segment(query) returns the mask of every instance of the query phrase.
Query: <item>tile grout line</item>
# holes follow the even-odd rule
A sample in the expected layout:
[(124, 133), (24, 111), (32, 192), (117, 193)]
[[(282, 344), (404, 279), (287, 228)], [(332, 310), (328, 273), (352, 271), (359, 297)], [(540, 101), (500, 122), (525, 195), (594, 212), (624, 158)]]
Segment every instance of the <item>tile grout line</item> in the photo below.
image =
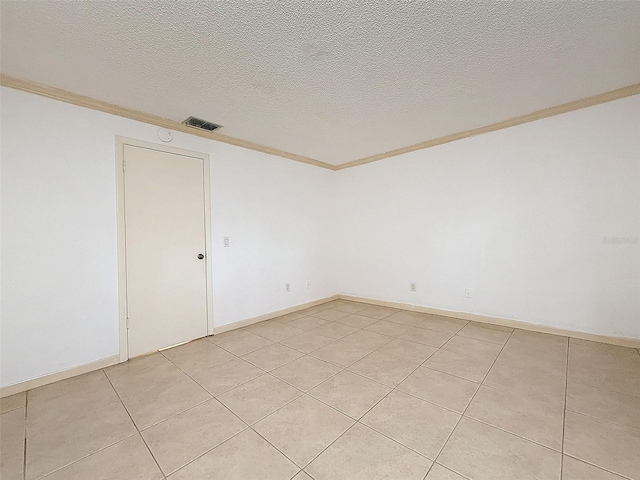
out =
[[(44, 479), (57, 472), (61, 470), (77, 463), (124, 441), (135, 436), (137, 433), (133, 433), (118, 440), (112, 442), (90, 453), (84, 455), (80, 457), (50, 471), (43, 475), (41, 475), (34, 480)], [(102, 368), (95, 371), (95, 372), (100, 371), (106, 376), (103, 368)], [(131, 418), (123, 405), (127, 414), (134, 424), (135, 428), (135, 424)], [(98, 411), (107, 407), (101, 407)], [(112, 403), (117, 405), (117, 402)]]
[[(305, 469), (332, 445), (351, 429), (354, 425), (359, 424), (376, 432), (377, 433), (382, 435), (388, 439), (416, 453), (432, 462), (432, 464), (427, 471), (424, 478), (426, 478), (435, 461), (430, 459), (419, 452), (417, 452), (394, 439), (389, 437), (386, 435), (361, 422), (360, 420), (380, 403), (389, 395), (396, 390), (398, 385), (399, 385), (417, 370), (433, 355), (443, 346), (439, 347), (424, 360), (419, 364), (394, 387), (390, 387), (387, 385), (359, 374), (355, 372), (352, 372), (345, 367), (342, 371), (348, 371), (355, 374), (367, 379), (383, 385), (388, 388), (391, 388), (389, 392), (385, 395), (371, 407), (361, 415), (358, 419), (354, 419), (355, 421), (350, 427), (322, 450), (302, 469), (308, 474)], [(396, 339), (400, 336), (396, 336), (389, 341), (379, 347), (368, 355), (378, 350), (395, 339)], [(345, 414), (330, 405), (327, 405), (340, 413)], [(455, 333), (454, 333), (446, 343), (457, 334), (459, 330)], [(356, 363), (362, 359), (356, 361), (349, 365), (350, 366)], [(462, 325), (461, 329), (465, 327)], [(415, 328), (414, 326), (409, 328)], [(347, 415), (350, 418), (354, 418)], [(364, 326), (361, 330), (365, 328)], [(365, 358), (366, 356), (361, 358)]]
[(124, 403), (119, 393), (114, 386), (111, 380), (102, 368), (102, 373), (107, 379), (107, 380), (116, 394), (122, 406), (125, 410), (131, 421), (138, 435), (144, 444), (155, 463), (164, 480), (166, 480), (166, 476), (163, 470), (160, 466), (158, 461), (144, 438), (141, 433), (140, 429), (132, 417), (131, 414)]
[[(384, 386), (392, 389), (373, 406), (357, 419), (353, 419), (353, 417), (349, 417), (356, 421), (355, 423), (359, 423), (364, 426), (373, 430), (400, 445), (430, 460), (432, 460), (422, 454), (405, 445), (390, 437), (381, 432), (379, 432), (375, 429), (367, 425), (360, 422), (361, 419), (390, 394), (397, 389), (398, 386), (409, 376), (415, 372), (418, 368), (422, 367), (429, 358), (434, 355), (447, 344), (450, 340), (456, 336), (460, 336), (474, 340), (491, 344), (497, 344), (497, 342), (493, 342), (481, 339), (459, 335), (459, 333), (464, 327), (470, 323), (469, 321), (464, 325), (459, 328), (446, 342), (439, 347), (434, 347), (436, 350), (413, 370), (413, 371), (403, 378), (403, 380), (393, 387), (391, 387), (388, 385), (354, 371), (348, 370), (348, 368), (363, 359), (375, 352), (379, 350), (392, 341), (399, 338), (403, 334), (397, 335), (391, 335), (381, 334), (377, 332), (370, 330), (366, 328), (377, 323), (381, 321), (385, 321), (388, 317), (393, 315), (393, 313), (388, 316), (381, 319), (374, 319), (377, 320), (373, 324), (358, 328), (357, 330), (349, 334), (339, 338), (335, 339), (328, 337), (333, 341), (328, 344), (324, 346), (312, 351), (308, 353), (297, 350), (296, 349), (285, 344), (282, 344), (281, 341), (291, 337), (284, 338), (278, 341), (274, 341), (267, 337), (263, 337), (275, 343), (272, 344), (278, 344), (293, 349), (303, 354), (299, 357), (275, 368), (267, 371), (256, 365), (256, 367), (260, 369), (265, 373), (270, 375), (275, 378), (284, 382), (296, 389), (302, 391), (302, 395), (297, 396), (297, 397), (283, 405), (277, 409), (261, 418), (252, 424), (250, 427), (253, 431), (252, 425), (254, 425), (268, 417), (295, 400), (305, 395), (310, 397), (326, 405), (339, 413), (344, 414), (344, 413), (325, 403), (323, 401), (312, 396), (309, 392), (318, 385), (326, 381), (336, 375), (342, 372), (347, 371), (351, 373)], [(313, 356), (312, 353), (315, 351), (325, 347), (326, 346), (331, 345), (352, 335), (359, 331), (365, 331), (389, 337), (389, 341), (386, 342), (379, 347), (357, 360), (353, 362), (346, 366), (338, 365), (321, 358)], [(341, 369), (337, 372), (329, 377), (328, 377), (306, 391), (300, 389), (294, 385), (291, 384), (282, 379), (279, 378), (271, 373), (272, 372), (279, 368), (307, 356), (312, 357), (336, 366)], [(550, 450), (557, 451), (553, 449), (534, 440), (529, 439), (520, 435), (510, 432), (499, 427), (493, 425), (489, 423), (469, 417), (470, 418), (486, 425), (497, 429), (513, 435), (522, 439), (539, 445)], [(465, 409), (465, 412), (475, 396), (477, 392), (483, 384), (482, 383), (495, 364), (496, 361), (502, 351), (507, 344), (513, 333), (516, 329), (512, 329), (509, 336), (506, 341), (502, 345), (500, 351), (492, 363), (492, 365), (487, 372), (483, 378), (482, 382), (473, 382), (480, 384), (474, 395)], [(407, 392), (403, 392), (402, 390), (398, 390), (398, 391), (411, 396), (420, 400), (450, 411), (459, 415), (464, 416), (464, 411), (462, 415), (458, 412), (454, 411), (442, 406), (416, 396), (411, 394)], [(318, 327), (308, 330), (307, 330), (297, 335), (301, 335), (305, 333), (309, 333), (316, 329), (328, 324), (325, 324)], [(439, 372), (458, 378), (469, 381), (471, 380), (444, 372)], [(340, 323), (336, 320), (328, 320), (322, 319), (329, 323), (334, 323), (332, 324)], [(237, 355), (232, 352), (228, 352), (240, 359), (248, 362), (249, 361)], [(245, 354), (246, 355), (270, 346), (270, 345), (252, 351)], [(302, 471), (314, 460), (321, 454), (319, 454), (311, 460), (303, 469)], [(389, 354), (391, 356), (407, 363), (410, 363), (404, 360), (393, 355)], [(265, 438), (265, 442), (266, 441), (279, 451), (279, 449)], [(327, 448), (332, 444), (339, 438), (346, 433), (346, 431), (337, 438), (330, 444)], [(420, 344), (433, 347), (433, 346), (419, 343), (420, 342), (412, 342)], [(409, 326), (409, 328), (416, 328), (416, 325), (412, 326)], [(528, 398), (532, 398), (525, 395), (519, 395)], [(428, 367), (424, 367), (432, 370), (439, 371)], [(498, 390), (509, 391), (498, 388)], [(441, 449), (445, 447), (446, 441)], [(222, 348), (224, 348), (219, 345), (213, 344)], [(397, 323), (400, 325), (407, 325), (405, 324)], [(256, 333), (254, 333), (255, 335), (262, 336)], [(434, 459), (433, 464), (437, 463)], [(258, 432), (255, 432), (263, 438)], [(286, 458), (289, 458), (282, 452)], [(318, 316), (313, 318), (319, 318)], [(372, 316), (367, 318), (373, 318)], [(434, 330), (438, 332), (440, 330)], [(455, 430), (455, 426), (452, 432)], [(444, 331), (440, 333), (445, 333)], [(405, 341), (410, 341), (409, 339)], [(493, 388), (492, 386), (488, 388)], [(327, 449), (325, 448), (323, 451)], [(351, 428), (350, 427), (347, 431)], [(568, 336), (567, 339), (568, 342)]]
[[(336, 411), (344, 415), (344, 413), (314, 397), (308, 393), (310, 391), (329, 379), (345, 371), (359, 376), (389, 388), (389, 385), (383, 383), (377, 380), (368, 377), (359, 373), (348, 370), (351, 366), (384, 347), (384, 346), (393, 341), (400, 338), (403, 334), (399, 335), (393, 335), (381, 334), (378, 332), (371, 330), (367, 330), (368, 327), (382, 321), (388, 321), (388, 317), (392, 316), (397, 313), (406, 311), (402, 309), (393, 309), (394, 311), (385, 317), (381, 318), (372, 317), (365, 315), (363, 315), (375, 321), (372, 324), (367, 326), (358, 328), (353, 332), (337, 339), (327, 337), (332, 341), (325, 346), (332, 345), (360, 331), (365, 331), (389, 337), (389, 340), (375, 349), (368, 353), (362, 357), (346, 366), (338, 365), (326, 360), (313, 356), (312, 353), (317, 350), (324, 348), (324, 346), (307, 353), (298, 350), (285, 344), (280, 343), (287, 338), (278, 341), (274, 341), (257, 333), (249, 332), (267, 339), (274, 343), (270, 345), (280, 345), (294, 350), (302, 354), (301, 356), (268, 371), (256, 365), (257, 368), (263, 372), (260, 376), (267, 374), (276, 379), (283, 382), (302, 393), (272, 412), (262, 417), (258, 420), (250, 425), (245, 422), (239, 417), (228, 407), (198, 382), (189, 374), (188, 374), (170, 359), (161, 352), (159, 352), (166, 360), (177, 368), (185, 375), (202, 388), (212, 397), (191, 407), (190, 407), (185, 410), (160, 421), (147, 428), (154, 426), (200, 405), (210, 400), (214, 399), (228, 410), (243, 423), (246, 427), (239, 432), (213, 447), (203, 454), (197, 457), (171, 473), (172, 474), (180, 470), (186, 466), (217, 447), (233, 438), (248, 429), (250, 429), (262, 438), (270, 445), (272, 446), (286, 458), (290, 460), (288, 456), (256, 431), (253, 426), (288, 405), (292, 402), (304, 396), (307, 396), (324, 404)], [(306, 357), (315, 358), (328, 363), (334, 365), (340, 369), (335, 373), (311, 387), (306, 391), (299, 388), (291, 384), (285, 380), (279, 378), (275, 375), (272, 372), (279, 368)], [(425, 366), (425, 362), (439, 351), (453, 338), (457, 336), (463, 337), (488, 343), (496, 344), (498, 343), (466, 336), (459, 333), (462, 329), (471, 322), (467, 321), (465, 325), (461, 326), (446, 342), (439, 347), (436, 347), (436, 350), (424, 360), (398, 383), (392, 387), (390, 391), (358, 418), (356, 419), (346, 416), (355, 422), (309, 462), (296, 473), (293, 475), (294, 477), (301, 472), (308, 473), (303, 469), (310, 465), (315, 460), (334, 443), (352, 428), (357, 423), (358, 423), (377, 432), (378, 431), (371, 427), (361, 422), (362, 418), (365, 416), (379, 404), (393, 392), (397, 390), (402, 393), (416, 398), (424, 402), (426, 402), (448, 410), (447, 408), (403, 391), (398, 389), (399, 385), (417, 370), (421, 367), (428, 368), (431, 370), (438, 371), (438, 370)], [(435, 460), (433, 460), (432, 464), (427, 471), (424, 478), (428, 475), (434, 464), (437, 463), (437, 459), (448, 442), (461, 421), (462, 417), (466, 416), (465, 414), (479, 390), (484, 384), (483, 382), (494, 367), (498, 359), (515, 331), (520, 329), (514, 328), (516, 329), (511, 329), (511, 332), (506, 342), (502, 346), (498, 354), (492, 363), (490, 368), (484, 376), (482, 380), (462, 413), (456, 412), (460, 417), (460, 418), (443, 444)], [(564, 429), (566, 420), (566, 411), (574, 411), (567, 408), (568, 384), (568, 366), (570, 343), (570, 337), (566, 337), (568, 345), (567, 346), (567, 355), (565, 369), (565, 396), (563, 412), (563, 423), (562, 446), (561, 457), (563, 462), (564, 456)], [(115, 392), (133, 424), (138, 434), (142, 439), (153, 458), (161, 473), (166, 480), (166, 476), (160, 467), (155, 457), (151, 451), (140, 430), (134, 421), (119, 394), (115, 388), (110, 378), (106, 373), (105, 369), (103, 367), (102, 372), (107, 378), (112, 388)], [(25, 437), (23, 451), (24, 456), (23, 461), (23, 478), (26, 479), (27, 447), (27, 419), (29, 414), (28, 409), (28, 405), (29, 391), (27, 391), (25, 395), (25, 422), (24, 433)], [(133, 434), (95, 451), (83, 457), (44, 475), (47, 476), (68, 466), (76, 463), (84, 459), (123, 441), (135, 435), (133, 432)], [(479, 422), (514, 435), (523, 439), (544, 446), (542, 447), (551, 448), (537, 442), (507, 431), (483, 421), (474, 419), (468, 416), (467, 417)], [(223, 346), (210, 342), (212, 345), (216, 346), (229, 353), (237, 359), (242, 360), (254, 366), (254, 364), (240, 356), (230, 351), (226, 350)], [(596, 417), (591, 417), (591, 415), (580, 413), (582, 412), (576, 412), (576, 413), (600, 420), (611, 424), (630, 429), (634, 427), (629, 427)], [(301, 318), (309, 317), (323, 320), (328, 323), (339, 324), (338, 320), (327, 320), (320, 317), (314, 317), (313, 314), (307, 315), (303, 314)], [(381, 432), (378, 432), (382, 435), (396, 443), (415, 452), (413, 449), (387, 436)], [(409, 329), (414, 328), (423, 328), (417, 326), (425, 322), (421, 320), (418, 324), (410, 326), (399, 322), (392, 322), (401, 325), (409, 326)], [(303, 335), (305, 333), (309, 333), (318, 328), (322, 327), (322, 325), (310, 330), (299, 329), (304, 331), (293, 336)], [(221, 395), (249, 382), (254, 379), (251, 379), (238, 385), (220, 394)], [(580, 459), (577, 459), (605, 471), (609, 471), (607, 469)], [(452, 375), (446, 372), (439, 372), (444, 374), (470, 381), (470, 380), (456, 375)], [(153, 365), (134, 370), (136, 372), (148, 369), (157, 365)], [(258, 351), (269, 346), (269, 345), (245, 353), (245, 355)], [(403, 359), (389, 353), (390, 356), (407, 363), (411, 363)], [(213, 366), (210, 368), (214, 368), (234, 360), (232, 359)], [(351, 315), (359, 315), (359, 312), (342, 312)], [(433, 315), (427, 314), (423, 314), (426, 316), (425, 320), (429, 319)], [(286, 325), (290, 322), (277, 322), (282, 325)], [(562, 477), (563, 464), (561, 462), (561, 479)], [(269, 319), (264, 322), (273, 321), (278, 321), (274, 319)], [(635, 349), (638, 354), (640, 355), (640, 349)], [(298, 468), (300, 468), (295, 462), (291, 462)], [(420, 452), (416, 452), (427, 459), (425, 455), (420, 454)], [(522, 395), (518, 394), (527, 398), (532, 398), (525, 395)], [(423, 345), (427, 345), (418, 342), (414, 342)], [(572, 458), (576, 458), (570, 455), (566, 455)], [(498, 388), (498, 390), (509, 391)], [(211, 336), (203, 337), (206, 339)], [(404, 340), (408, 342), (412, 340)], [(490, 388), (497, 388), (495, 387), (487, 387)], [(448, 469), (450, 467), (444, 467)], [(622, 392), (617, 392), (622, 394)], [(129, 375), (130, 373), (125, 374)]]
[(28, 417), (29, 395), (30, 390), (25, 393), (25, 405), (24, 426), (23, 433), (24, 433), (23, 456), (23, 480), (26, 480), (27, 460), (27, 440), (28, 438), (27, 433)]
[[(513, 335), (516, 329), (513, 329), (495, 359), (491, 366), (487, 372), (484, 376), (478, 387), (470, 399), (462, 413), (458, 421), (441, 447), (439, 451), (434, 460), (434, 463), (436, 463), (439, 457), (446, 446), (450, 440), (453, 434), (458, 427), (467, 410), (472, 403), (475, 397), (482, 386), (486, 378), (494, 367), (496, 362), (502, 353), (505, 347)], [(447, 467), (445, 467), (456, 473), (459, 473)]]
[[(296, 387), (291, 386), (302, 393), (298, 395), (275, 410), (260, 418), (254, 422), (250, 424), (243, 419), (237, 414), (232, 410), (224, 403), (212, 394), (209, 391), (186, 372), (173, 362), (167, 357), (165, 357), (168, 361), (172, 363), (179, 369), (188, 377), (192, 380), (211, 395), (212, 395), (212, 398), (205, 401), (173, 416), (159, 422), (158, 424), (163, 422), (178, 415), (198, 406), (208, 401), (215, 400), (223, 407), (227, 410), (234, 416), (240, 420), (245, 426), (241, 431), (235, 434), (210, 448), (205, 452), (181, 466), (177, 469), (171, 473), (171, 475), (175, 474), (177, 471), (181, 470), (190, 464), (201, 458), (216, 448), (232, 439), (239, 435), (243, 432), (250, 429), (280, 453), (288, 460), (294, 465), (302, 471), (296, 462), (295, 462), (290, 458), (276, 446), (265, 438), (258, 432), (253, 428), (253, 424), (254, 425), (271, 415), (282, 408), (288, 405), (305, 394), (306, 393)], [(278, 380), (281, 380), (271, 374), (255, 364), (256, 367), (263, 371), (263, 375), (259, 376), (269, 375)], [(248, 361), (241, 358), (236, 355), (232, 352), (229, 352), (230, 354), (235, 356), (241, 360)], [(249, 382), (254, 379), (260, 377), (256, 377), (241, 384), (242, 385)], [(229, 390), (230, 391), (240, 386), (239, 385)], [(296, 472), (293, 476), (297, 475), (300, 472)], [(220, 365), (222, 365), (229, 362), (224, 362)], [(254, 352), (248, 352), (247, 354)]]
[(566, 417), (567, 407), (568, 385), (568, 370), (571, 342), (569, 336), (567, 339), (567, 350), (565, 368), (565, 390), (563, 410), (562, 423), (562, 431), (561, 454), (561, 459), (560, 480), (562, 480), (564, 476), (564, 457), (565, 439)]
[(568, 457), (580, 462), (584, 463), (593, 467), (611, 474), (626, 480), (638, 480), (627, 476), (624, 474), (618, 473), (604, 467), (583, 459), (577, 457), (569, 454), (563, 454)]
[[(365, 330), (370, 326), (380, 321), (382, 321), (389, 317), (398, 312), (395, 312), (381, 319), (377, 319), (373, 324), (362, 327), (351, 333), (345, 336), (335, 340), (328, 345), (330, 345), (358, 332), (364, 330), (368, 332), (374, 333), (388, 337), (389, 337), (389, 340), (364, 356), (357, 360), (356, 360), (345, 367), (328, 362), (343, 369), (335, 373), (335, 374), (319, 383), (319, 384), (325, 382), (330, 378), (344, 371), (348, 371), (348, 372), (356, 375), (379, 384), (387, 388), (390, 388), (390, 391), (359, 417), (356, 420), (348, 415), (346, 416), (354, 420), (354, 424), (350, 427), (332, 442), (303, 467), (303, 471), (309, 465), (328, 448), (334, 443), (341, 437), (357, 423), (376, 432), (380, 434), (386, 438), (400, 445), (405, 448), (406, 448), (427, 459), (432, 462), (432, 466), (435, 461), (430, 459), (421, 453), (403, 444), (381, 432), (361, 422), (360, 420), (380, 403), (389, 395), (396, 390), (398, 386), (419, 368), (423, 366), (425, 362), (445, 345), (461, 331), (469, 322), (467, 322), (463, 325), (454, 333), (450, 337), (450, 338), (439, 347), (435, 347), (430, 345), (422, 344), (423, 345), (429, 346), (437, 349), (420, 363), (407, 375), (402, 379), (399, 383), (392, 387), (377, 380), (373, 379), (354, 371), (348, 370), (348, 368), (363, 359), (375, 352), (379, 350), (392, 341), (399, 338), (403, 334), (392, 336), (381, 334), (377, 332), (374, 332), (370, 330)], [(303, 395), (306, 395), (326, 405), (339, 413), (345, 415), (344, 413), (332, 406), (326, 403), (321, 400), (314, 397), (307, 392), (303, 391)], [(293, 401), (292, 401), (287, 403), (287, 404), (280, 407), (278, 409), (262, 418), (251, 425), (253, 425), (273, 414)], [(447, 409), (441, 406), (412, 395), (413, 397), (439, 407)], [(466, 338), (470, 338), (474, 340), (477, 340), (482, 342), (495, 344), (495, 342), (488, 342), (484, 340), (475, 339), (471, 337), (464, 337)], [(311, 353), (306, 354), (302, 357), (297, 358), (304, 358), (304, 356), (310, 356), (313, 358), (318, 358), (310, 354), (314, 352), (309, 352)], [(439, 333), (445, 333), (447, 334), (451, 332), (444, 332), (436, 331)], [(451, 410), (452, 412), (462, 416), (459, 412), (455, 412)], [(329, 321), (327, 322), (338, 323), (337, 321)], [(506, 344), (506, 340), (502, 347), (503, 349)], [(397, 391), (403, 393), (407, 393), (400, 390)], [(427, 475), (431, 467), (430, 467), (425, 475)], [(510, 333), (509, 338), (513, 332), (513, 329)], [(266, 438), (264, 440), (271, 444)], [(416, 326), (410, 327), (408, 328), (416, 328)], [(271, 374), (271, 371), (265, 373)], [(301, 397), (299, 395), (296, 399)], [(327, 361), (322, 359), (318, 360)], [(367, 318), (373, 318), (372, 316)], [(405, 325), (404, 323), (399, 325)], [(311, 329), (310, 332), (315, 329)], [(412, 343), (418, 343), (417, 341)], [(410, 363), (406, 361), (404, 363)], [(271, 375), (276, 378), (275, 375)], [(455, 378), (461, 378), (460, 376)], [(285, 383), (289, 383), (286, 380)], [(395, 358), (397, 357), (390, 355)], [(427, 317), (425, 320), (429, 319)], [(279, 343), (278, 341), (274, 343)], [(261, 348), (266, 348), (265, 346)], [(323, 346), (319, 348), (324, 348)], [(403, 359), (398, 359), (403, 361)], [(273, 446), (276, 448), (278, 447)], [(315, 317), (318, 318), (320, 317)], [(424, 322), (419, 322), (422, 323)], [(319, 328), (321, 327), (316, 327)], [(426, 329), (429, 330), (431, 329)], [(263, 337), (266, 338), (268, 337)], [(251, 353), (253, 352), (248, 352)], [(497, 360), (497, 355), (496, 358)], [(495, 364), (495, 359), (494, 362)], [(429, 367), (424, 367), (427, 368)], [(473, 382), (476, 383), (478, 382)], [(311, 387), (314, 388), (316, 387)]]

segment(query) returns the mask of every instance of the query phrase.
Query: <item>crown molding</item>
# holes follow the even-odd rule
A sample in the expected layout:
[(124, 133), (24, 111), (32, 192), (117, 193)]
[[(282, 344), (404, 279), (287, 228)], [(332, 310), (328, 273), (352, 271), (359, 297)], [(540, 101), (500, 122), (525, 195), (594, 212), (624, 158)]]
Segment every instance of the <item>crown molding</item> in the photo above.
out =
[(462, 139), (511, 127), (584, 108), (593, 106), (633, 95), (640, 94), (640, 83), (632, 85), (593, 96), (540, 110), (531, 113), (488, 125), (451, 134), (382, 153), (366, 157), (336, 166), (335, 171), (354, 167), (419, 150), (425, 149)]
[(495, 123), (451, 134), (381, 153), (365, 157), (339, 165), (335, 165), (245, 140), (235, 138), (213, 132), (207, 132), (188, 127), (182, 123), (98, 100), (56, 88), (0, 74), (0, 85), (110, 114), (217, 141), (323, 168), (336, 171), (358, 166), (470, 137), (508, 128), (553, 116), (635, 95), (640, 94), (640, 83), (635, 84), (585, 98), (540, 110)]
[(272, 155), (278, 156), (299, 162), (327, 169), (334, 170), (335, 166), (321, 161), (259, 144), (250, 141), (239, 139), (213, 132), (202, 131), (185, 125), (180, 122), (160, 117), (70, 92), (65, 90), (40, 84), (26, 80), (16, 78), (0, 73), (0, 85), (49, 98), (78, 106), (87, 108), (176, 131), (201, 137)]

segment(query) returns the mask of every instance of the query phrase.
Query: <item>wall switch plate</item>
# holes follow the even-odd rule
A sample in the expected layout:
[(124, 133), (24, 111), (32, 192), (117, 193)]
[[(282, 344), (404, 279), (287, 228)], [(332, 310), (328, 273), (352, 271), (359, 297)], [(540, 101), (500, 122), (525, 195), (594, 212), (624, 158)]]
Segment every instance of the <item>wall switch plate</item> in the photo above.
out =
[(416, 287), (416, 283), (415, 282), (411, 282), (410, 285), (410, 290), (411, 292), (415, 292), (417, 291)]
[(230, 247), (230, 238), (228, 237), (223, 237), (223, 246), (226, 247)]
[(472, 291), (469, 289), (465, 289), (465, 297), (468, 298), (472, 298)]
[(285, 292), (290, 292), (290, 285), (291, 284), (287, 283), (285, 285)]

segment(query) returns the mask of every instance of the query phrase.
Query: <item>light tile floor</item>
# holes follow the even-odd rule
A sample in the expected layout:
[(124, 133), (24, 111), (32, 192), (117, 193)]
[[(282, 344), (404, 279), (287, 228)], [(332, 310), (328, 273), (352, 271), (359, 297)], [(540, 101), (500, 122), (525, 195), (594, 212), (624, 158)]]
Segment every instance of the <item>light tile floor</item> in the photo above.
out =
[(0, 400), (1, 479), (122, 479), (325, 480), (392, 479), (396, 480), (531, 479), (593, 480), (640, 479), (640, 355), (639, 350), (339, 300), (248, 327), (214, 336)]

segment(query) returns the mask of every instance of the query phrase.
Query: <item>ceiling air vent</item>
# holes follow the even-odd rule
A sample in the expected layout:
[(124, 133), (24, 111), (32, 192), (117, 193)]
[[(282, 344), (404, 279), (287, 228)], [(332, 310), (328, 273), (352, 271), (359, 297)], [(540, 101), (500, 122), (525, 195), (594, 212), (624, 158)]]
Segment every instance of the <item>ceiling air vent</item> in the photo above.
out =
[(193, 116), (189, 116), (186, 120), (182, 121), (185, 125), (207, 131), (211, 132), (222, 128), (222, 126)]

